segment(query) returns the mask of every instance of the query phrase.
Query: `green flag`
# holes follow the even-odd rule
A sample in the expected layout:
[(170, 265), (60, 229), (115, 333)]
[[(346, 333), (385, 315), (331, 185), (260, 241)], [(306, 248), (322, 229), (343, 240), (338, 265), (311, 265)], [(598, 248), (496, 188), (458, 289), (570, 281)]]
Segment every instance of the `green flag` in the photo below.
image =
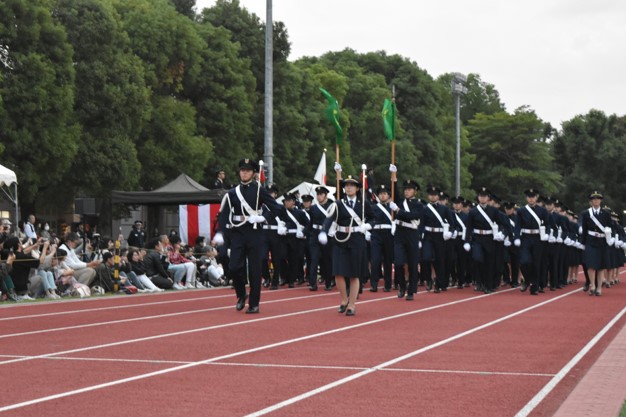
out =
[(329, 104), (325, 111), (326, 118), (334, 126), (336, 133), (336, 144), (341, 144), (343, 135), (343, 130), (340, 124), (338, 119), (340, 111), (338, 101), (329, 93), (324, 89), (320, 87), (320, 90), (327, 100)]
[(395, 138), (395, 105), (391, 99), (385, 99), (382, 111), (383, 124), (384, 130), (385, 135), (389, 141), (393, 141)]

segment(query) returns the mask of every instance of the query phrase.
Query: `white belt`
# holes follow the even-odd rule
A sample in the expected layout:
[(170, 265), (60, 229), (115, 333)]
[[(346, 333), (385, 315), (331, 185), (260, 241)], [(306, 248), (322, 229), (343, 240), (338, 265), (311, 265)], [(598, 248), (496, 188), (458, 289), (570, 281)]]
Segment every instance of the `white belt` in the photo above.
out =
[(390, 224), (376, 224), (378, 225), (374, 225), (373, 229), (392, 229), (392, 225)]
[(397, 225), (412, 229), (417, 229), (417, 226), (412, 223), (404, 222), (399, 220), (395, 220), (395, 221)]
[(242, 215), (233, 215), (232, 218), (232, 220), (237, 222), (246, 221), (247, 219), (247, 217)]
[(521, 232), (524, 234), (540, 234), (540, 230), (538, 229), (521, 229)]
[(493, 230), (492, 230), (474, 229), (473, 232), (474, 234), (483, 235), (489, 235), (493, 234)]
[(602, 233), (600, 233), (593, 231), (588, 231), (588, 234), (591, 236), (599, 238), (603, 238), (606, 236)]
[(287, 232), (289, 234), (296, 234), (298, 231), (298, 229), (288, 229)]
[(441, 233), (443, 232), (443, 228), (437, 228), (433, 227), (425, 226), (425, 231), (436, 233)]
[(263, 229), (266, 230), (278, 230), (278, 226), (276, 225), (263, 225)]
[(345, 233), (349, 233), (354, 231), (355, 227), (337, 226), (337, 229), (335, 229), (339, 232)]
[(312, 228), (317, 230), (321, 230), (323, 229), (323, 225), (314, 224), (313, 223)]

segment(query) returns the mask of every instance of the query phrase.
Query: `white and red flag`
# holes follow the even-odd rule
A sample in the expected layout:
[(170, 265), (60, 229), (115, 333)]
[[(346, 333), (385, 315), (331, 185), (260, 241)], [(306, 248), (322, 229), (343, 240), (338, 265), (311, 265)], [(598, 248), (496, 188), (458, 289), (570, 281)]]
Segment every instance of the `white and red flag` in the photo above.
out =
[(316, 171), (313, 179), (322, 185), (326, 185), (326, 150), (324, 150), (319, 164)]
[(214, 229), (218, 212), (221, 204), (211, 204), (197, 205), (189, 204), (189, 205), (179, 205), (179, 234), (182, 241), (190, 245), (194, 245), (196, 237), (203, 236), (207, 239), (207, 244), (215, 233)]

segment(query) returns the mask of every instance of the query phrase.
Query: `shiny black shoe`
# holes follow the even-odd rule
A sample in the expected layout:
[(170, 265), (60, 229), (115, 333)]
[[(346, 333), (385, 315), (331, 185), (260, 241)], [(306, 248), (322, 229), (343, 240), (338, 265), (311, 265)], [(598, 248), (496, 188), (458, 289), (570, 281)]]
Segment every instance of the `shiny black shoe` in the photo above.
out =
[(545, 293), (544, 289), (540, 287), (538, 291), (540, 293)]
[(589, 289), (589, 284), (586, 283), (583, 287), (583, 292), (587, 292)]
[(442, 290), (438, 287), (436, 287), (434, 291), (434, 293), (440, 293), (441, 291)]
[(340, 305), (338, 309), (338, 313), (342, 314), (345, 313), (347, 308), (347, 304), (345, 305), (341, 304), (343, 305)]
[(313, 286), (309, 287), (309, 291), (318, 291), (318, 288), (316, 284), (315, 286)]
[(356, 310), (355, 308), (351, 308), (346, 310), (346, 316), (354, 316), (356, 314)]
[(276, 290), (278, 290), (278, 287), (275, 285), (271, 285), (273, 286), (270, 286), (269, 290), (271, 291)]
[(253, 307), (249, 307), (246, 311), (246, 314), (258, 314), (259, 312), (259, 307), (257, 306)]
[(404, 298), (405, 294), (405, 290), (401, 289), (400, 290), (399, 288), (397, 297), (400, 298)]
[(389, 292), (392, 290), (389, 288), (383, 288), (383, 292)]
[(332, 290), (332, 286), (325, 286), (324, 290), (326, 291), (330, 291)]
[(538, 292), (535, 290), (531, 290), (530, 293), (530, 295), (534, 295), (534, 296), (538, 295)]
[(407, 302), (408, 301), (410, 301), (414, 300), (414, 294), (412, 293), (408, 293), (406, 297)]
[(433, 286), (432, 280), (426, 283), (426, 289), (427, 291), (431, 291)]
[(245, 307), (245, 303), (248, 297), (246, 294), (244, 297), (242, 297), (238, 298), (236, 306), (236, 310), (239, 311), (240, 311)]
[(525, 282), (523, 282), (520, 287), (520, 290), (521, 292), (525, 292), (528, 288), (528, 284)]
[(288, 286), (288, 288), (295, 288), (295, 285), (293, 283), (289, 283)]
[(377, 287), (372, 287), (368, 290), (371, 292), (374, 292), (372, 293), (378, 292), (378, 291)]

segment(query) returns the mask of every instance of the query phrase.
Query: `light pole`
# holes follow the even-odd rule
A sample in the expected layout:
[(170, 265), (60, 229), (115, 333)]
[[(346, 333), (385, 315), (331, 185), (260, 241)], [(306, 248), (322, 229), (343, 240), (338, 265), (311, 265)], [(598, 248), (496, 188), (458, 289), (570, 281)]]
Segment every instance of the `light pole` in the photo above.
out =
[(460, 123), (460, 97), (468, 91), (464, 84), (468, 80), (466, 75), (459, 73), (454, 73), (451, 83), (452, 92), (455, 97), (456, 119), (456, 160), (455, 183), (455, 195), (460, 195)]
[(272, 0), (266, 0), (266, 17), (265, 40), (265, 90), (264, 95), (265, 99), (264, 130), (264, 161), (267, 165), (268, 174), (267, 179), (268, 183), (273, 183), (273, 28), (272, 5)]

